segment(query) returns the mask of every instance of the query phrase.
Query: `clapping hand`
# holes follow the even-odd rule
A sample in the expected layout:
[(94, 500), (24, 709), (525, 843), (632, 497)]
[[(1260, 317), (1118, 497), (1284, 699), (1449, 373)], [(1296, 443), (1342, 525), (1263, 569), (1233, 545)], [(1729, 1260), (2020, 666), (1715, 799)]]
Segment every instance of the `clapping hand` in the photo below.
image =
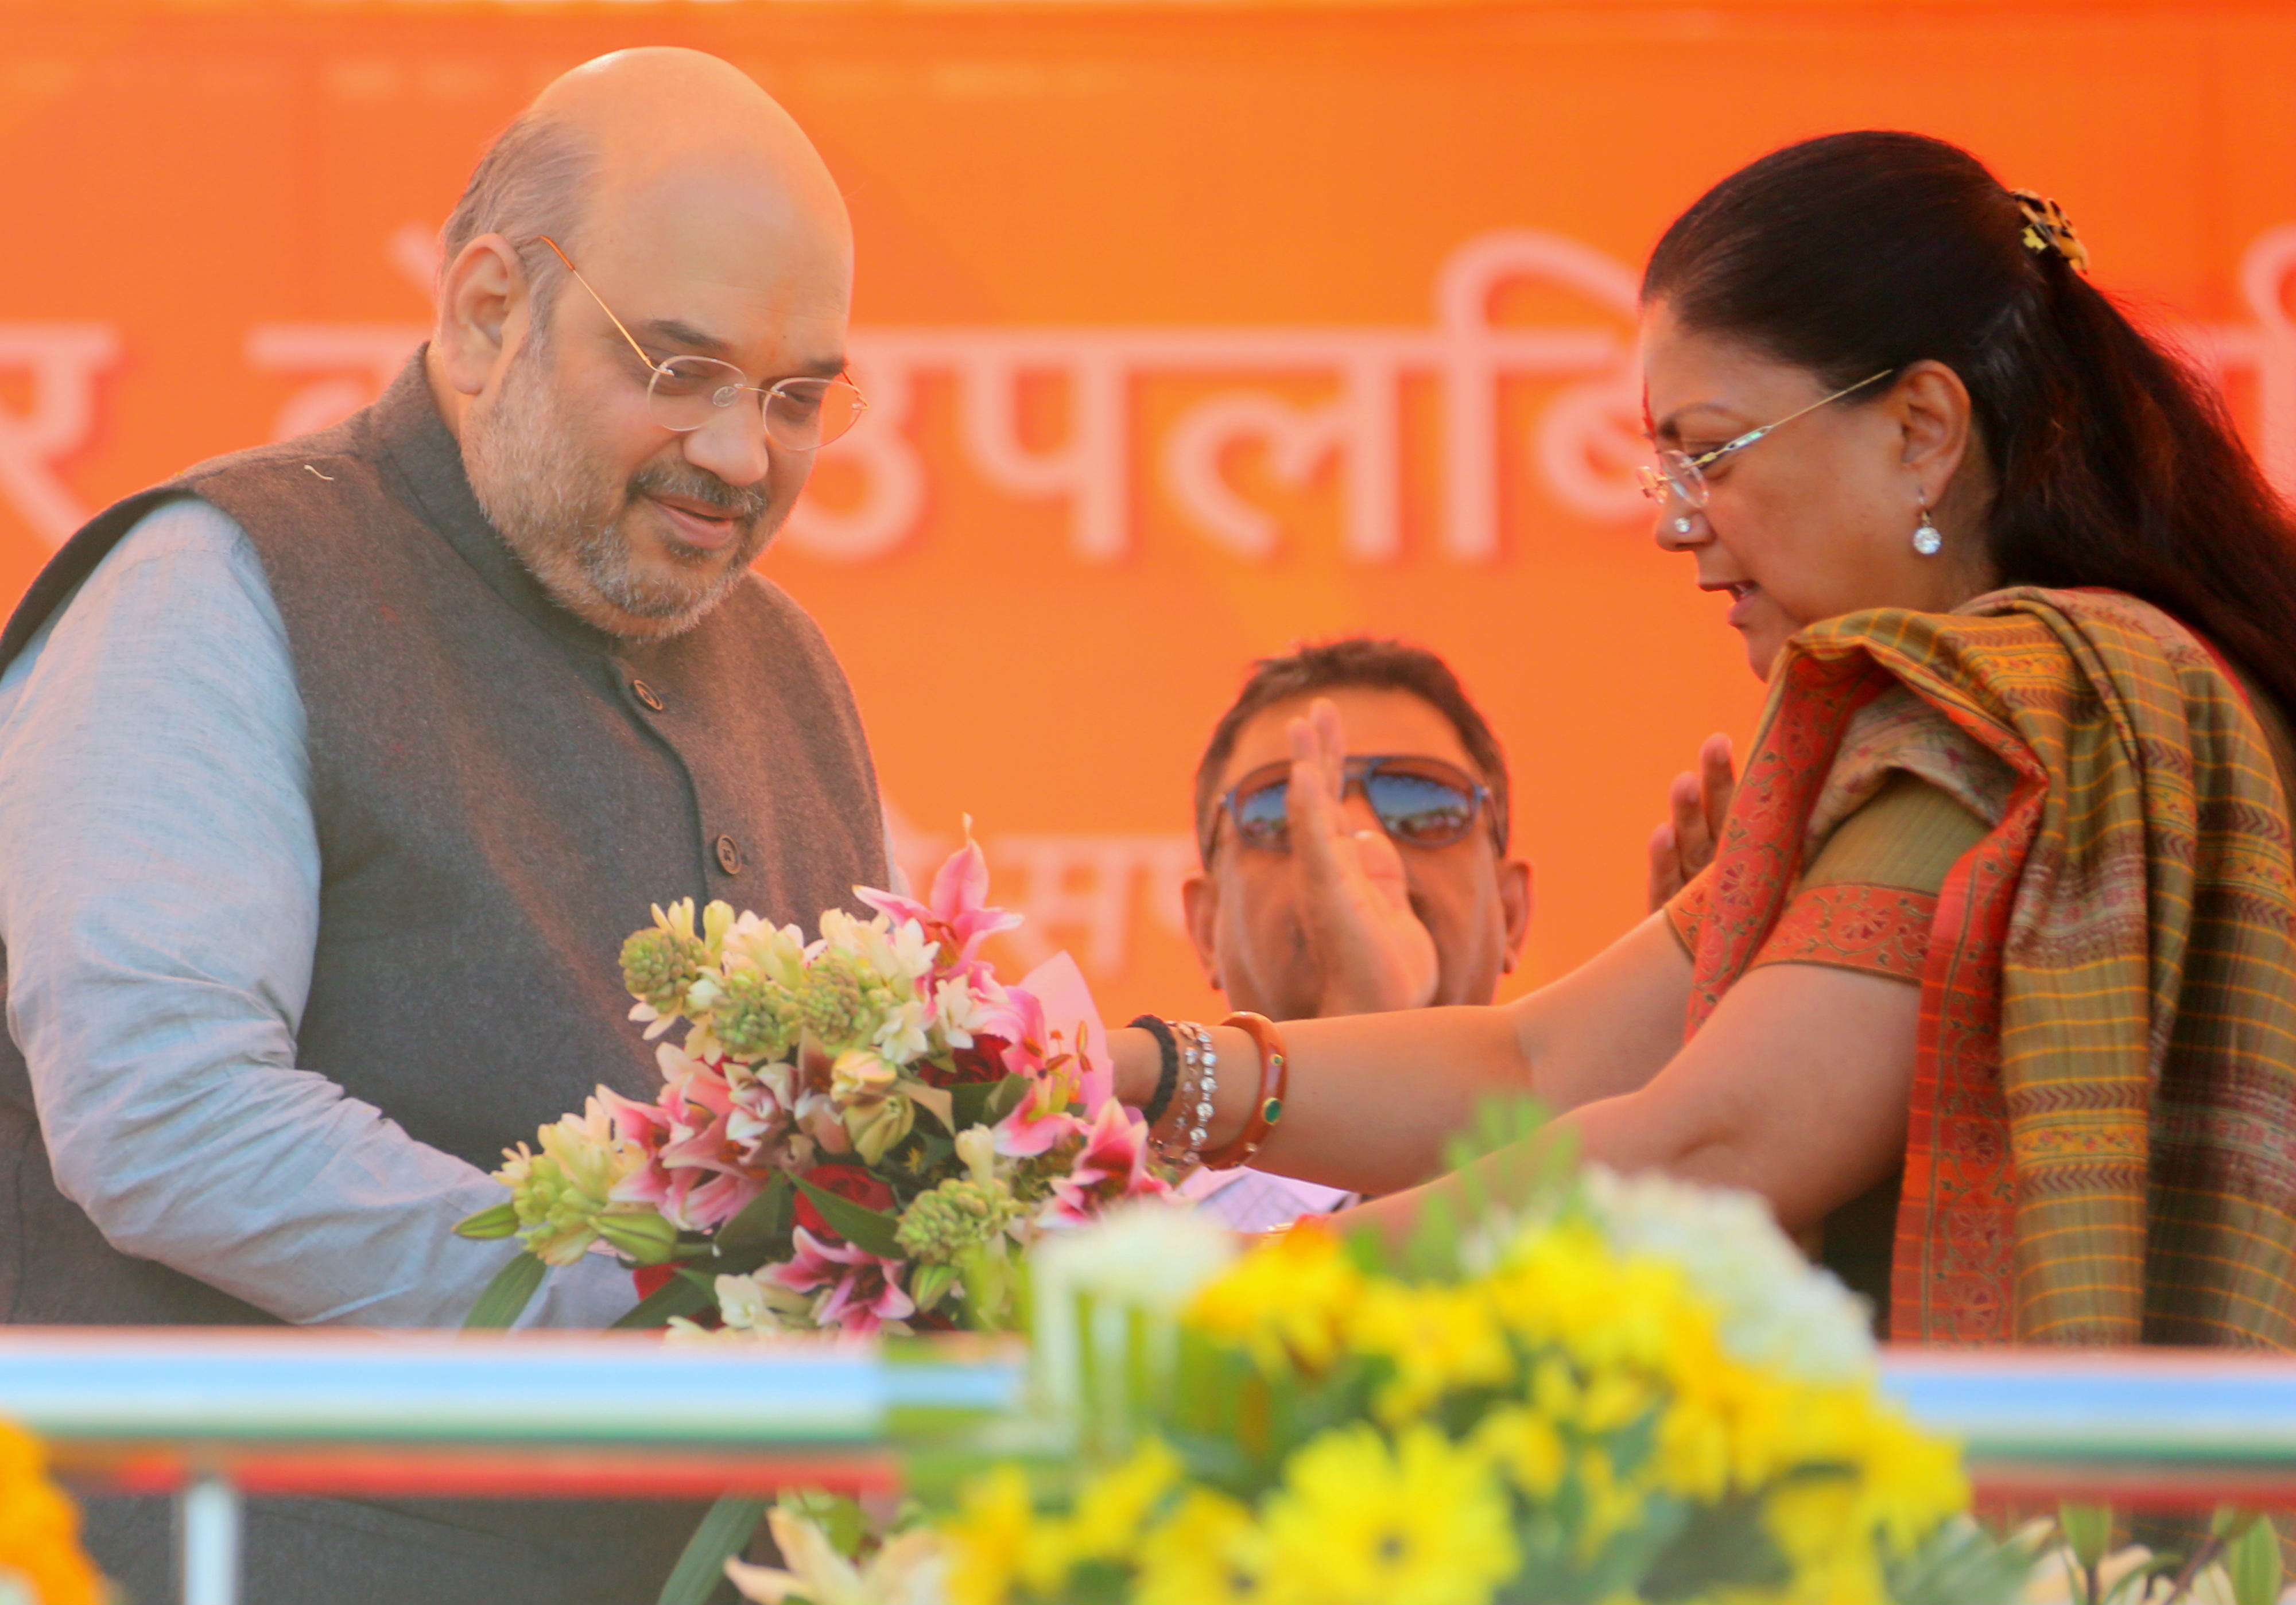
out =
[(1735, 781), (1731, 742), (1726, 734), (1710, 735), (1700, 749), (1698, 772), (1678, 774), (1669, 790), (1670, 818), (1655, 831), (1649, 843), (1649, 907), (1654, 912), (1663, 906), (1712, 860), (1734, 793)]
[(1338, 710), (1329, 700), (1317, 699), (1306, 717), (1288, 725), (1293, 762), (1286, 802), (1289, 839), (1300, 877), (1299, 906), (1302, 928), (1321, 979), (1318, 1012), (1327, 1016), (1424, 1007), (1433, 1000), (1439, 979), (1439, 958), (1432, 938), (1411, 906), (1406, 872), (1397, 847), (1381, 829), (1352, 829), (1343, 810), (1346, 744)]

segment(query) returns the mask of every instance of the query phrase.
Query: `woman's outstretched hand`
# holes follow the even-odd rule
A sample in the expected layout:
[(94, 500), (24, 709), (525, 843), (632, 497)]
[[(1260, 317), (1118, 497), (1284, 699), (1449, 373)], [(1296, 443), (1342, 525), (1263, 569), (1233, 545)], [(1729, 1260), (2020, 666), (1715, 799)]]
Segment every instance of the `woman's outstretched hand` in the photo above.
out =
[(1303, 931), (1320, 975), (1319, 1013), (1326, 1016), (1422, 1008), (1433, 1001), (1439, 977), (1439, 958), (1432, 938), (1411, 907), (1405, 869), (1394, 843), (1378, 828), (1353, 829), (1343, 812), (1346, 742), (1338, 710), (1328, 700), (1317, 699), (1305, 718), (1293, 719), (1288, 727), (1293, 761), (1287, 798), (1289, 839), (1300, 876), (1299, 907)]
[(1698, 772), (1677, 774), (1669, 789), (1670, 818), (1656, 830), (1649, 844), (1649, 909), (1658, 911), (1712, 860), (1734, 793), (1735, 781), (1731, 741), (1726, 733), (1710, 735), (1700, 749)]

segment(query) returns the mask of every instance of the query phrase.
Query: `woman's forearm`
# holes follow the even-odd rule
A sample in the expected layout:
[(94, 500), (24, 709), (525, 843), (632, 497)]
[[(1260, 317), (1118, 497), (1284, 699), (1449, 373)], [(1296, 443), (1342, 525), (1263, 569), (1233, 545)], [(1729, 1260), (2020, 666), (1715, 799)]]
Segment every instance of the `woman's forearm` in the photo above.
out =
[[(1445, 1140), (1469, 1122), (1479, 1100), (1492, 1094), (1530, 1092), (1529, 1068), (1510, 1010), (1492, 1007), (1431, 1009), (1285, 1023), (1282, 1028), (1291, 1066), (1281, 1118), (1252, 1163), (1258, 1168), (1359, 1191), (1383, 1192), (1414, 1184), (1440, 1170)], [(1258, 1048), (1239, 1028), (1213, 1029), (1218, 1081), (1203, 1148), (1213, 1151), (1238, 1135), (1259, 1101), (1260, 1073)], [(1119, 1098), (1137, 1107), (1152, 1098), (1159, 1068), (1156, 1043), (1144, 1029), (1111, 1033)]]
[[(1284, 1023), (1291, 1071), (1283, 1115), (1253, 1166), (1354, 1191), (1382, 1193), (1413, 1186), (1439, 1171), (1447, 1138), (1468, 1125), (1483, 1098), (1529, 1093), (1557, 1111), (1641, 1087), (1680, 1045), (1689, 962), (1661, 916), (1654, 916), (1580, 970), (1528, 997), (1503, 1006), (1414, 1010)], [(1238, 1134), (1259, 1098), (1258, 1050), (1243, 1031), (1221, 1028), (1212, 1032), (1220, 1069), (1203, 1150), (1215, 1150)], [(1138, 1108), (1153, 1099), (1159, 1074), (1158, 1045), (1147, 1031), (1126, 1028), (1111, 1034), (1119, 1099)], [(1175, 1124), (1168, 1117), (1159, 1129), (1168, 1136)]]

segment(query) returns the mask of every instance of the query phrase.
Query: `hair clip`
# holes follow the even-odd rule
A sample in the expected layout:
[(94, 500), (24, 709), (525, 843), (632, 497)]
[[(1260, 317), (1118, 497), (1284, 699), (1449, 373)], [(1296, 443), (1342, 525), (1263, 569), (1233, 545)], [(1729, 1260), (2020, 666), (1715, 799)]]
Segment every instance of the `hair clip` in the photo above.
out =
[(2027, 249), (2039, 255), (2054, 248), (2075, 271), (2086, 274), (2089, 270), (2089, 254), (2062, 208), (2054, 200), (2028, 190), (2009, 190), (2025, 221), (2020, 238)]

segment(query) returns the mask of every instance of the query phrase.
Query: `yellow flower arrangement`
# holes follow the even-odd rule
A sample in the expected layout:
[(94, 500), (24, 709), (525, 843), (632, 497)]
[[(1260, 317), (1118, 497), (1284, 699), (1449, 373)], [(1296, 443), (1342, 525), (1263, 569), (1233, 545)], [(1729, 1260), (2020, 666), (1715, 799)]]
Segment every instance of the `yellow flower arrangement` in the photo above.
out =
[(26, 1605), (98, 1605), (104, 1596), (101, 1577), (79, 1547), (78, 1509), (49, 1481), (40, 1445), (20, 1431), (0, 1423), (0, 1600), (23, 1601)]
[[(1979, 1605), (1958, 1560), (1986, 1541), (1962, 1519), (1970, 1497), (1954, 1447), (1919, 1433), (1878, 1390), (1862, 1307), (1798, 1257), (1758, 1207), (1697, 1190), (1574, 1174), (1566, 1167), (1470, 1224), (1438, 1222), (1402, 1255), (1304, 1225), (1228, 1263), (1194, 1237), (1213, 1230), (1180, 1212), (1114, 1223), (1130, 1277), (1159, 1263), (1205, 1266), (1193, 1298), (1124, 1300), (1116, 1277), (1068, 1311), (1054, 1298), (1037, 1309), (1039, 1347), (1081, 1356), (1051, 1409), (1058, 1447), (973, 1481), (945, 1528), (953, 1605), (1906, 1605), (1937, 1598)], [(1068, 1259), (1089, 1258), (1089, 1232), (1062, 1248)]]

